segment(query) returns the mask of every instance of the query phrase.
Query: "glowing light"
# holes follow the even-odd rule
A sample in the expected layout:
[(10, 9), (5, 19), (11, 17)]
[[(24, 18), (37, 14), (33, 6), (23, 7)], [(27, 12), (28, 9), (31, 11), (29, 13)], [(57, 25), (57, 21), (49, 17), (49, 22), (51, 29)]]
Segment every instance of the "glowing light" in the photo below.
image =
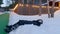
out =
[(39, 8), (41, 6), (33, 5), (32, 6), (32, 7), (37, 8)]
[(47, 6), (42, 6), (42, 8), (47, 8)]
[(24, 5), (23, 4), (19, 4), (19, 6), (23, 7)]

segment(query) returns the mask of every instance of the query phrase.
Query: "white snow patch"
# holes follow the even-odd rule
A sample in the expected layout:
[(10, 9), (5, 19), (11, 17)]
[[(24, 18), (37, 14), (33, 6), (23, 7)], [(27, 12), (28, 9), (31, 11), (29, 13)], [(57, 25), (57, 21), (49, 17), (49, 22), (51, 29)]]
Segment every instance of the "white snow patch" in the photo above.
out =
[(48, 15), (47, 14), (40, 16), (37, 15), (33, 16), (27, 16), (19, 15), (13, 12), (10, 13), (10, 18), (9, 25), (13, 25), (14, 24), (20, 20), (33, 20), (42, 19), (43, 20), (43, 24), (39, 27), (34, 25), (28, 25), (20, 26), (15, 30), (9, 33), (10, 34), (60, 34), (60, 10), (59, 10), (55, 12), (55, 14), (54, 18), (48, 18)]

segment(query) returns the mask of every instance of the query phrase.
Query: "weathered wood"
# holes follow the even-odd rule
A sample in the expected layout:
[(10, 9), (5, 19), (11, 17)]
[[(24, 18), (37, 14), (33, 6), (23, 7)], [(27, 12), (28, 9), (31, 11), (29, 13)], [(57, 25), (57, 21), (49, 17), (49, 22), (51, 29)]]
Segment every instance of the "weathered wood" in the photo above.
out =
[(51, 17), (54, 17), (54, 10), (55, 12), (54, 8), (55, 4), (55, 0), (53, 0), (52, 9), (52, 11), (50, 11), (51, 15)]
[(39, 17), (41, 15), (42, 7), (41, 3), (42, 5), (42, 0), (39, 1), (39, 7), (40, 5), (39, 10)]
[(59, 10), (60, 8), (60, 1), (59, 3)]
[(47, 6), (48, 14), (48, 18), (50, 18), (50, 11), (49, 4), (49, 0), (47, 0), (48, 5)]
[[(24, 0), (23, 1), (23, 3), (18, 2), (19, 7), (18, 5), (17, 8), (13, 11), (20, 15), (39, 15), (44, 14), (48, 14), (48, 17), (52, 17), (50, 16), (56, 11), (52, 12), (53, 7), (52, 9), (52, 6), (49, 6), (49, 0), (47, 0), (48, 5), (47, 6), (43, 6), (41, 5), (42, 1), (41, 3), (42, 0), (38, 0), (40, 1), (39, 6), (38, 4), (34, 4), (34, 1), (30, 0), (27, 0), (27, 4), (26, 4), (24, 4)], [(55, 10), (60, 9), (58, 7), (54, 7)], [(32, 4), (28, 3), (32, 1)], [(23, 6), (20, 6), (21, 3)], [(27, 7), (26, 5), (27, 5), (29, 6)], [(20, 1), (21, 0), (19, 0), (19, 1)], [(42, 11), (42, 9), (43, 9), (43, 10)], [(47, 11), (47, 9), (48, 9), (48, 10)]]

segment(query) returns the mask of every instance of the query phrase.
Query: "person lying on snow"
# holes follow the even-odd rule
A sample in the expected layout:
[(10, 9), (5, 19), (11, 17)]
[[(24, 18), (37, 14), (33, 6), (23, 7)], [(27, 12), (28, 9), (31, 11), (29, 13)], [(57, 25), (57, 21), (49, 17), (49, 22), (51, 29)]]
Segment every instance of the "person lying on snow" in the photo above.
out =
[[(20, 28), (24, 28), (23, 26), (26, 26), (26, 29), (29, 29), (29, 28), (27, 28), (27, 26), (31, 27), (33, 23), (33, 26), (37, 26), (37, 27), (40, 27), (42, 23), (43, 24), (43, 20), (37, 17), (38, 15), (35, 15), (35, 16), (25, 16), (25, 15), (20, 15), (14, 12), (12, 12), (10, 13), (10, 20), (9, 20), (9, 24), (6, 26), (5, 31), (5, 32), (10, 34), (13, 31), (17, 30), (18, 28), (20, 29)], [(26, 25), (28, 25), (26, 26)], [(20, 26), (21, 26), (21, 27)], [(20, 27), (20, 28), (19, 28)]]

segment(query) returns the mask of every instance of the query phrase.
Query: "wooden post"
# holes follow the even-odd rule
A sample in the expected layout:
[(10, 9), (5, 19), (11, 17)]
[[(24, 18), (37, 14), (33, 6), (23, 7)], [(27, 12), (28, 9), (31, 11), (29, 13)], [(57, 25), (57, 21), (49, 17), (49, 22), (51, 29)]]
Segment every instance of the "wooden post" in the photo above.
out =
[(60, 8), (60, 0), (59, 2), (59, 10)]
[(53, 0), (53, 4), (51, 9), (53, 10), (51, 12), (50, 10), (51, 16), (52, 17), (54, 17), (54, 10), (55, 12), (54, 8), (55, 4), (55, 0)]
[(18, 0), (18, 10), (19, 8), (20, 2), (19, 1), (21, 0)]
[(49, 2), (51, 0), (47, 0), (48, 5), (47, 6), (48, 14), (48, 18), (50, 18), (50, 13)]
[(28, 15), (30, 11), (30, 6), (28, 6), (29, 4), (29, 0), (27, 0), (27, 9), (26, 7), (27, 11)]
[(39, 7), (40, 5), (39, 12), (39, 16), (41, 16), (42, 7), (41, 3), (42, 5), (42, 0), (39, 0)]
[(29, 0), (27, 0), (26, 8), (27, 7), (28, 7)]
[[(24, 13), (24, 8), (26, 7), (21, 7), (22, 13), (23, 11), (22, 16)], [(22, 4), (24, 5), (24, 0), (22, 0)]]

